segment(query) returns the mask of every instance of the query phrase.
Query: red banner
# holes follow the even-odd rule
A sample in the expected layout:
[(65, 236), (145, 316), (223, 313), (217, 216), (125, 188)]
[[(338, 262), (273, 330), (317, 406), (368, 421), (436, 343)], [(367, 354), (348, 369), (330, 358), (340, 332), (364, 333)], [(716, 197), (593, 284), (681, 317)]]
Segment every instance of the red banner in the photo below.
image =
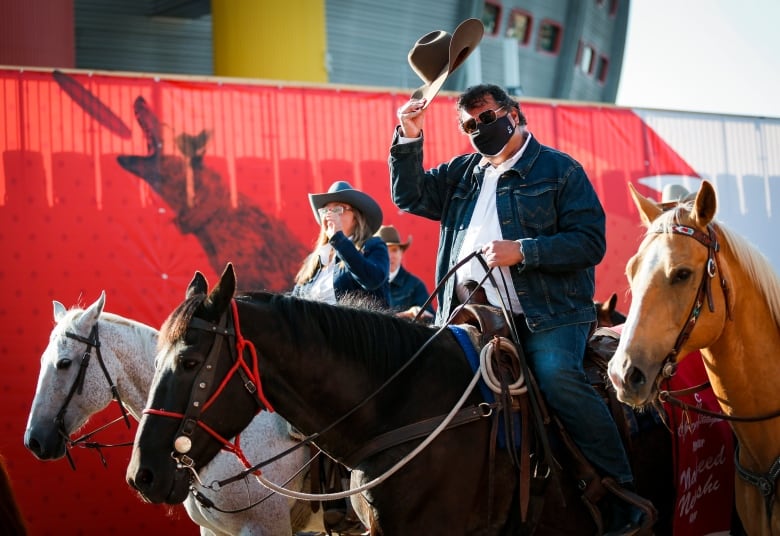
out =
[[(213, 282), (228, 260), (235, 264), (240, 289), (290, 290), (298, 266), (312, 245), (318, 230), (306, 194), (325, 191), (334, 180), (346, 180), (375, 198), (383, 208), (386, 224), (396, 225), (402, 236), (413, 235), (415, 241), (403, 261), (432, 288), (438, 224), (399, 212), (390, 199), (387, 157), (397, 109), (409, 95), (326, 87), (304, 87), (94, 74), (0, 70), (0, 241), (5, 261), (0, 268), (0, 288), (5, 299), (0, 309), (0, 356), (3, 364), (0, 451), (6, 458), (26, 517), (34, 534), (60, 532), (64, 529), (119, 534), (146, 532), (192, 533), (194, 528), (181, 510), (171, 521), (157, 508), (141, 503), (123, 482), (128, 450), (108, 452), (108, 469), (87, 451), (74, 452), (79, 470), (73, 474), (64, 462), (42, 464), (23, 448), (22, 439), (39, 369), (39, 360), (52, 327), (52, 299), (70, 306), (90, 304), (105, 289), (108, 310), (158, 327), (184, 296), (185, 288), (197, 269)], [(655, 174), (695, 175), (694, 171), (630, 109), (528, 101), (522, 103), (531, 130), (540, 142), (569, 152), (584, 165), (607, 211), (608, 259), (597, 270), (598, 300), (617, 292), (621, 309), (627, 309), (624, 264), (640, 242), (639, 218), (628, 195), (627, 182)], [(431, 166), (472, 149), (457, 127), (453, 97), (442, 94), (431, 104), (426, 123), (425, 164)], [(132, 430), (108, 434), (131, 440)]]

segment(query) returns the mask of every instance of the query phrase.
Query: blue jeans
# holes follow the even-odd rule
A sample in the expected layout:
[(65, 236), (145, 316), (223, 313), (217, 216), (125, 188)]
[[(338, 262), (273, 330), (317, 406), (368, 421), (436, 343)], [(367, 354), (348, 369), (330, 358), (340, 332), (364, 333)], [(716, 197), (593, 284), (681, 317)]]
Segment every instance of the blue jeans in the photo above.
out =
[(612, 416), (606, 404), (587, 379), (583, 366), (584, 352), (590, 325), (586, 323), (573, 324), (542, 331), (530, 332), (524, 322), (518, 322), (517, 327), (526, 358), (548, 405), (560, 418), (566, 429), (585, 457), (601, 472), (622, 484), (633, 481), (632, 471), (620, 436)]

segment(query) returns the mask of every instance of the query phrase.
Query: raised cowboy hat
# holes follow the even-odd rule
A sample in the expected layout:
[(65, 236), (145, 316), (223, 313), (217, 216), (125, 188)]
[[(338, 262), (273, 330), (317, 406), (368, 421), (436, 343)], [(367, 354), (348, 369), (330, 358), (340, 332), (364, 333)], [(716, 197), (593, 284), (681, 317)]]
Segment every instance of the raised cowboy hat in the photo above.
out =
[(383, 225), (375, 235), (380, 237), (387, 245), (394, 245), (398, 246), (405, 251), (411, 244), (413, 237), (409, 236), (406, 243), (401, 243), (400, 236), (396, 228), (391, 225)]
[(376, 233), (380, 226), (383, 218), (383, 214), (379, 205), (368, 195), (360, 191), (355, 189), (347, 181), (336, 181), (330, 187), (327, 193), (315, 194), (309, 194), (309, 198), (314, 214), (316, 221), (321, 225), (321, 218), (317, 210), (329, 203), (336, 202), (340, 202), (348, 205), (358, 210), (363, 214), (372, 233)]
[(412, 98), (417, 99), (426, 99), (425, 108), (429, 104), (439, 91), (450, 74), (455, 71), (476, 48), (482, 39), (484, 32), (483, 24), (480, 19), (470, 18), (461, 23), (455, 30), (452, 35), (442, 30), (436, 30), (425, 35), (418, 39), (408, 54), (409, 65), (422, 80), (424, 84), (413, 93)]

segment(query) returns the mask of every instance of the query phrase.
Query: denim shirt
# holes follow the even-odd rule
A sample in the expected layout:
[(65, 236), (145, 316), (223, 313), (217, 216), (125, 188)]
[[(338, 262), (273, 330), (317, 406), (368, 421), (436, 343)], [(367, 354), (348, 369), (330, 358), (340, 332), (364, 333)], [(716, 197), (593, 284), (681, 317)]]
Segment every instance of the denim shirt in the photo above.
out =
[[(499, 178), (496, 193), (496, 204), (499, 215), (503, 239), (521, 241), (525, 260), (511, 268), (512, 279), (529, 328), (534, 332), (570, 324), (592, 322), (596, 319), (593, 299), (595, 288), (595, 266), (603, 259), (606, 249), (604, 210), (582, 166), (567, 154), (540, 144), (534, 135), (521, 158)], [(482, 156), (477, 153), (458, 156), (426, 172), (423, 168), (423, 139), (399, 145), (397, 128), (389, 155), (392, 200), (402, 210), (440, 222), (440, 241), (437, 255), (436, 278), (437, 284), (456, 263), (482, 184), (484, 169), (479, 166)], [(440, 290), (437, 323), (445, 322), (453, 310), (455, 277), (451, 276)]]
[[(329, 240), (336, 253), (336, 265), (333, 277), (334, 291), (338, 302), (348, 293), (357, 293), (370, 296), (377, 300), (381, 306), (387, 307), (389, 303), (389, 253), (385, 243), (380, 237), (371, 237), (363, 245), (362, 250), (357, 250), (349, 238), (345, 236), (343, 232), (338, 231)], [(301, 285), (296, 285), (291, 293), (295, 296), (306, 296), (307, 287), (312, 284), (313, 279)]]

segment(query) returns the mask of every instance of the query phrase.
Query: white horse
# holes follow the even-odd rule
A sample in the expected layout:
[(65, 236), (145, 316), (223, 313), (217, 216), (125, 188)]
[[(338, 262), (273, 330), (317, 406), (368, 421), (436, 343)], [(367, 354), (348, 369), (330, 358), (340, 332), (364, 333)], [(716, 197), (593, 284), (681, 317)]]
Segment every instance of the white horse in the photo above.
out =
[[(108, 406), (113, 398), (111, 385), (115, 383), (118, 396), (133, 417), (138, 421), (146, 404), (149, 387), (153, 377), (158, 331), (145, 324), (103, 311), (106, 296), (104, 292), (89, 308), (68, 310), (59, 302), (53, 301), (55, 325), (48, 345), (41, 358), (41, 368), (24, 438), (25, 446), (40, 460), (56, 460), (66, 455), (65, 433), (68, 437), (86, 423), (88, 419)], [(289, 536), (297, 530), (322, 530), (321, 515), (314, 516), (308, 503), (290, 500), (278, 494), (273, 494), (250, 476), (214, 491), (198, 485), (198, 490), (221, 510), (240, 510), (268, 495), (259, 505), (239, 513), (223, 513), (213, 508), (206, 508), (190, 494), (184, 504), (191, 519), (200, 526), (201, 535), (238, 535)], [(248, 461), (255, 464), (296, 444), (289, 434), (287, 422), (274, 413), (261, 412), (241, 435), (240, 445)], [(223, 451), (200, 471), (200, 481), (207, 485), (240, 474), (246, 468), (234, 453)], [(304, 447), (262, 468), (264, 476), (274, 482), (284, 483), (308, 462), (309, 448)], [(304, 477), (298, 473), (286, 486), (301, 491)], [(95, 339), (99, 340), (99, 357), (94, 346)], [(87, 351), (91, 354), (85, 366), (83, 357)]]

